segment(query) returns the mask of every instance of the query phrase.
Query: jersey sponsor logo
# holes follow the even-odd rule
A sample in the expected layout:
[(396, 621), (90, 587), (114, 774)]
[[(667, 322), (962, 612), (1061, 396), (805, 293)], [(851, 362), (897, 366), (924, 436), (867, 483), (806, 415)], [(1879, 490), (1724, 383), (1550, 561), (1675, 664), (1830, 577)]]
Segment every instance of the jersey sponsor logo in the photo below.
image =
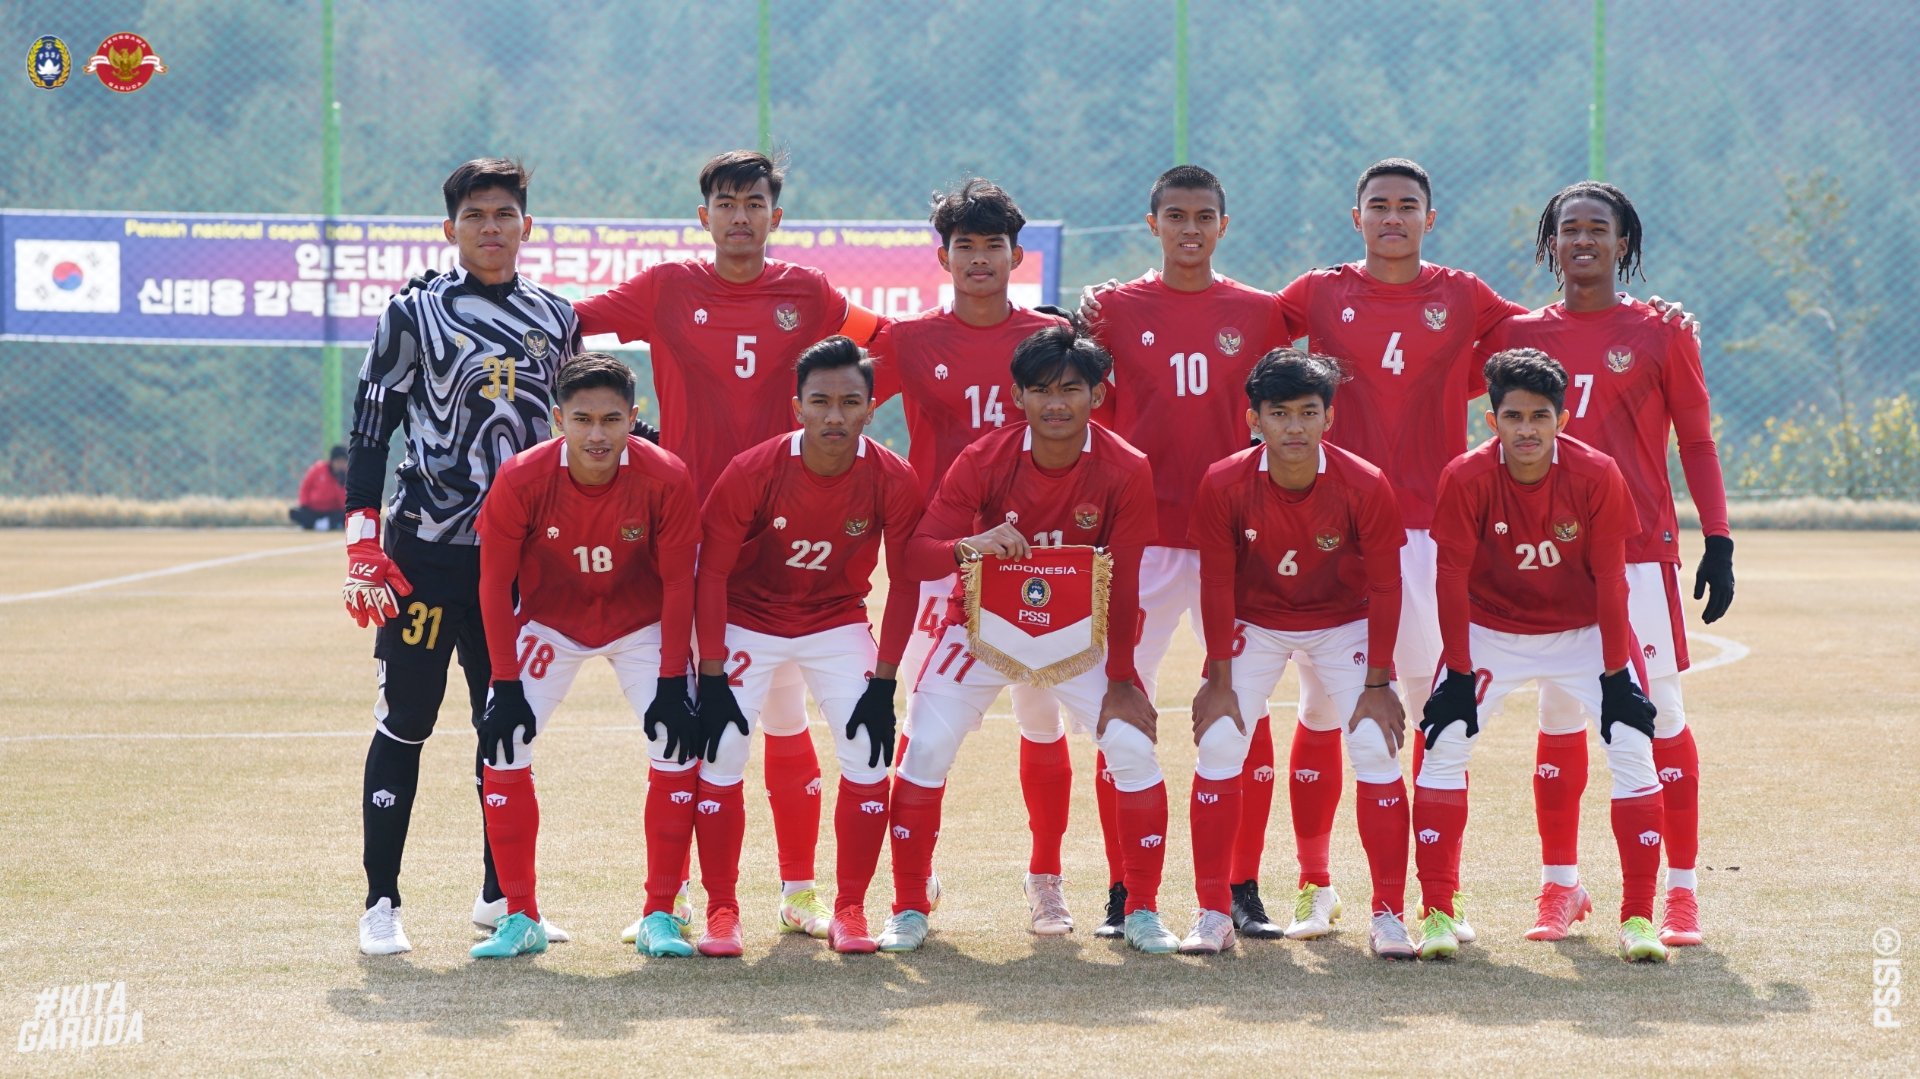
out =
[(1366, 657), (1365, 652), (1357, 651), (1352, 654), (1352, 660), (1355, 666), (1360, 667), (1364, 666)]
[(1427, 304), (1422, 311), (1423, 318), (1428, 328), (1434, 331), (1440, 331), (1445, 328), (1448, 318), (1448, 308), (1444, 304), (1436, 302)]
[(1658, 846), (1661, 841), (1661, 835), (1658, 831), (1652, 830), (1647, 830), (1639, 834), (1638, 839), (1641, 845), (1646, 846)]
[(1246, 540), (1251, 543), (1257, 540), (1258, 534), (1257, 530), (1249, 528), (1244, 530), (1244, 535)]
[(691, 792), (683, 791), (670, 792), (669, 799), (674, 804), (686, 804), (692, 801), (693, 796)]
[(1236, 355), (1240, 350), (1244, 342), (1244, 337), (1238, 329), (1233, 327), (1227, 327), (1219, 330), (1216, 336), (1216, 342), (1222, 354), (1230, 356)]
[(1493, 531), (1497, 535), (1506, 535), (1509, 531), (1508, 526), (1503, 520), (1495, 523)]
[(1315, 535), (1315, 545), (1324, 552), (1331, 552), (1338, 548), (1342, 542), (1342, 538), (1337, 532), (1322, 532)]
[(1293, 776), (1296, 782), (1305, 783), (1310, 783), (1317, 782), (1320, 776), (1319, 771), (1311, 769), (1298, 769), (1294, 771)]
[(1349, 306), (1344, 308), (1341, 314), (1341, 318), (1344, 323), (1351, 323), (1355, 320), (1356, 314), (1355, 309)]
[(1144, 848), (1156, 848), (1161, 846), (1163, 842), (1163, 836), (1158, 834), (1151, 834), (1140, 838), (1139, 845)]
[(699, 813), (709, 815), (717, 813), (721, 808), (720, 803), (716, 800), (704, 800), (699, 802), (696, 808)]
[(852, 518), (846, 520), (844, 524), (844, 530), (847, 535), (856, 537), (864, 534), (871, 523), (871, 518)]
[(793, 303), (781, 303), (774, 308), (774, 316), (777, 323), (783, 331), (794, 331), (800, 324), (800, 314)]
[(1549, 763), (1542, 763), (1537, 766), (1536, 774), (1539, 778), (1546, 779), (1551, 779), (1558, 778), (1561, 773), (1561, 769), (1556, 765)]
[(500, 793), (496, 792), (485, 795), (485, 801), (488, 806), (495, 807), (500, 807), (506, 805), (508, 801), (508, 797)]
[(1575, 540), (1579, 533), (1579, 523), (1571, 517), (1554, 522), (1553, 529), (1555, 538), (1563, 542)]
[(709, 316), (707, 311), (703, 308), (697, 308), (693, 314), (693, 319), (696, 325), (704, 325), (708, 322)]
[(810, 796), (817, 796), (821, 793), (822, 787), (822, 781), (820, 777), (816, 776), (808, 783), (804, 789), (806, 794)]
[(944, 363), (935, 365), (933, 373), (936, 380), (945, 380), (949, 378), (949, 369)]
[(144, 87), (154, 74), (164, 73), (168, 70), (146, 40), (136, 33), (124, 32), (111, 35), (103, 41), (85, 69), (90, 73), (96, 73), (106, 87), (118, 93), (133, 93)]
[(1043, 577), (1030, 577), (1022, 584), (1021, 599), (1027, 606), (1037, 608), (1045, 607), (1050, 601), (1052, 596), (1052, 587)]
[(1622, 374), (1628, 371), (1633, 362), (1632, 352), (1626, 348), (1608, 349), (1606, 356), (1606, 363), (1610, 371), (1618, 374)]
[(558, 539), (560, 535), (560, 531), (557, 526), (549, 526), (546, 530), (546, 535), (548, 539), (553, 540)]
[(1275, 769), (1271, 766), (1262, 765), (1256, 768), (1252, 776), (1256, 782), (1272, 782), (1275, 777)]
[(773, 519), (772, 526), (777, 530), (784, 530), (788, 524), (787, 519), (783, 516), (777, 516)]
[(551, 345), (551, 338), (542, 330), (536, 328), (526, 331), (523, 335), (522, 342), (528, 359), (533, 362), (540, 363), (546, 361)]
[(1651, 644), (1645, 644), (1642, 649), (1644, 658), (1650, 660), (1655, 658), (1658, 654), (1658, 650), (1656, 646)]
[(1156, 339), (1154, 334), (1151, 330), (1142, 332), (1140, 340), (1142, 345), (1149, 346), (1153, 345)]
[(1669, 783), (1678, 782), (1684, 778), (1684, 773), (1682, 769), (1675, 767), (1660, 769), (1658, 775), (1661, 781), (1665, 783)]
[(645, 522), (635, 522), (633, 523), (623, 523), (620, 527), (620, 534), (623, 541), (632, 542), (640, 540), (646, 535)]
[(396, 803), (396, 797), (389, 791), (383, 789), (375, 792), (370, 796), (370, 803), (378, 808), (390, 808)]
[(1420, 843), (1425, 844), (1432, 844), (1438, 842), (1440, 835), (1436, 830), (1429, 828), (1421, 830), (1417, 834), (1417, 838)]
[(1098, 526), (1100, 519), (1100, 510), (1091, 503), (1083, 503), (1076, 506), (1073, 511), (1073, 518), (1077, 527), (1084, 530), (1092, 530)]
[(46, 90), (56, 89), (66, 82), (72, 71), (72, 60), (70, 52), (62, 39), (49, 35), (36, 39), (30, 47), (27, 62), (27, 71), (30, 81), (39, 88)]

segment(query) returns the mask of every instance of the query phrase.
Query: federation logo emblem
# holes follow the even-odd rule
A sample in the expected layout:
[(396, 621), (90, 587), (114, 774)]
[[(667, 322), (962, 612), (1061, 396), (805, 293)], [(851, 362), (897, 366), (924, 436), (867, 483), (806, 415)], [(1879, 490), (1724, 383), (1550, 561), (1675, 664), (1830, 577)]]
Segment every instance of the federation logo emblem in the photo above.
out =
[(1100, 510), (1091, 503), (1083, 503), (1076, 506), (1073, 511), (1073, 519), (1077, 527), (1084, 530), (1094, 529), (1100, 522)]
[(1315, 535), (1315, 545), (1324, 552), (1332, 552), (1340, 546), (1342, 539), (1338, 533), (1332, 532), (1322, 532)]
[(934, 376), (936, 380), (946, 380), (949, 376), (949, 370), (946, 364), (937, 364), (934, 369)]
[(1617, 374), (1623, 374), (1632, 366), (1633, 356), (1630, 350), (1626, 348), (1608, 349), (1606, 360), (1609, 370)]
[(1250, 528), (1244, 530), (1245, 539), (1250, 543), (1256, 541), (1258, 536), (1257, 530)]
[(72, 73), (72, 60), (70, 52), (62, 39), (50, 35), (37, 38), (29, 48), (27, 63), (28, 77), (32, 83), (43, 90), (53, 90), (64, 84)]
[(560, 535), (560, 530), (555, 526), (549, 526), (546, 530), (547, 538), (551, 540), (558, 539)]
[(777, 530), (784, 530), (787, 526), (787, 519), (783, 516), (778, 516), (773, 519), (772, 525)]
[(551, 344), (550, 339), (544, 331), (537, 329), (533, 329), (526, 332), (523, 336), (523, 344), (528, 359), (534, 362), (543, 362), (547, 357)]
[(1495, 523), (1493, 531), (1497, 535), (1506, 535), (1509, 530), (1507, 524), (1503, 521)]
[(620, 525), (620, 534), (623, 541), (634, 542), (643, 538), (646, 533), (644, 523), (630, 523)]
[(1229, 356), (1236, 355), (1241, 349), (1243, 342), (1243, 336), (1237, 328), (1229, 327), (1219, 330), (1216, 336), (1217, 345), (1222, 353)]
[(856, 537), (864, 534), (872, 520), (867, 518), (847, 519), (844, 524), (844, 530), (847, 535)]
[(1142, 345), (1150, 346), (1154, 344), (1155, 340), (1155, 336), (1153, 332), (1149, 331), (1144, 331), (1140, 338)]
[(1027, 579), (1022, 585), (1021, 599), (1027, 606), (1037, 608), (1045, 607), (1051, 600), (1051, 586), (1043, 578), (1035, 576)]
[(705, 325), (708, 321), (708, 312), (703, 308), (697, 308), (693, 314), (693, 320), (698, 325)]
[(1341, 318), (1344, 323), (1350, 323), (1354, 321), (1356, 316), (1355, 310), (1351, 307), (1347, 307), (1342, 310)]
[(1444, 304), (1435, 302), (1426, 305), (1422, 312), (1425, 323), (1430, 330), (1440, 331), (1445, 328), (1448, 317), (1448, 309)]
[(145, 39), (135, 33), (121, 32), (110, 36), (103, 41), (85, 69), (90, 73), (96, 73), (105, 87), (119, 93), (133, 93), (144, 87), (154, 74), (164, 73), (168, 70)]
[(1569, 518), (1554, 523), (1553, 530), (1556, 539), (1565, 542), (1574, 540), (1579, 535), (1579, 525), (1576, 520)]
[(774, 314), (776, 322), (783, 331), (792, 331), (796, 329), (801, 321), (797, 308), (791, 303), (781, 303), (775, 307)]

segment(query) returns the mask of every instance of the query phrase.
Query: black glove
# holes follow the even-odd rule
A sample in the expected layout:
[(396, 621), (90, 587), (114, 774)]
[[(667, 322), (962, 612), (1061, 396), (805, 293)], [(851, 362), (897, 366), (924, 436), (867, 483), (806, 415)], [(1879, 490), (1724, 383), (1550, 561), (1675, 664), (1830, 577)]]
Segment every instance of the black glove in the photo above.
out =
[(1075, 331), (1082, 334), (1086, 332), (1083, 324), (1076, 313), (1054, 304), (1042, 304), (1032, 308), (1035, 312), (1049, 315), (1066, 320)]
[(1475, 674), (1458, 672), (1448, 668), (1441, 684), (1432, 693), (1423, 708), (1423, 717), (1419, 726), (1425, 737), (1425, 749), (1431, 751), (1445, 728), (1455, 722), (1464, 722), (1468, 738), (1474, 737), (1478, 734), (1476, 679)]
[(1611, 744), (1611, 729), (1614, 724), (1620, 723), (1639, 731), (1651, 739), (1654, 735), (1654, 720), (1657, 715), (1657, 709), (1633, 681), (1625, 668), (1613, 674), (1602, 674), (1599, 679), (1602, 687), (1601, 730), (1604, 743)]
[(1697, 601), (1705, 595), (1711, 595), (1702, 616), (1705, 623), (1712, 623), (1724, 615), (1730, 606), (1734, 595), (1734, 578), (1732, 562), (1734, 543), (1729, 536), (1706, 536), (1705, 550), (1697, 566), (1693, 596)]
[(642, 418), (637, 418), (632, 426), (630, 434), (634, 435), (658, 445), (660, 441), (661, 434), (658, 428)]
[(404, 286), (400, 289), (398, 294), (403, 296), (412, 291), (425, 290), (431, 282), (440, 275), (439, 271), (432, 269), (427, 269), (409, 279)]
[[(488, 765), (496, 767), (513, 765), (514, 760), (514, 732), (524, 728), (523, 743), (531, 744), (537, 734), (536, 721), (525, 698), (522, 681), (516, 680), (494, 681), (483, 717), (477, 725), (482, 749)], [(495, 760), (496, 749), (502, 759)]]
[(893, 702), (897, 679), (872, 677), (855, 707), (845, 729), (846, 737), (851, 741), (862, 726), (867, 728), (870, 744), (869, 768), (880, 767), (883, 759), (888, 768), (892, 765), (895, 744), (896, 718)]
[(650, 743), (655, 739), (660, 728), (665, 727), (666, 739), (663, 754), (676, 763), (683, 763), (703, 753), (705, 746), (693, 703), (689, 700), (686, 679), (682, 676), (658, 678), (655, 696), (644, 714), (643, 732)]
[(697, 710), (704, 746), (704, 757), (709, 763), (717, 762), (717, 754), (723, 732), (728, 725), (736, 725), (744, 737), (750, 733), (749, 726), (734, 697), (726, 675), (703, 675), (697, 678), (698, 697)]

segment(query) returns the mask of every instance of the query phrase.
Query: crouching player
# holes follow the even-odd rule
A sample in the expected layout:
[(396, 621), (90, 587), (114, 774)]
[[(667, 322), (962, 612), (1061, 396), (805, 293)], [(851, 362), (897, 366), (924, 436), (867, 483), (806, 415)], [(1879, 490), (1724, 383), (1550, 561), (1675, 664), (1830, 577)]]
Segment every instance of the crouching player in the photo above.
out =
[[(1156, 713), (1136, 678), (1133, 634), (1139, 604), (1138, 579), (1141, 551), (1158, 534), (1151, 472), (1144, 455), (1089, 419), (1104, 397), (1111, 360), (1094, 342), (1060, 326), (1038, 331), (1019, 344), (1011, 360), (1012, 397), (1027, 421), (985, 434), (961, 453), (947, 473), (911, 545), (908, 570), (918, 579), (936, 579), (979, 557), (1026, 558), (1034, 547), (1071, 545), (1107, 548), (1112, 558), (1106, 662), (1050, 687), (1078, 730), (1093, 734), (1118, 787), (1127, 894), (1126, 938), (1139, 950), (1167, 954), (1179, 945), (1156, 911), (1168, 813), (1166, 790), (1154, 749)], [(893, 912), (878, 943), (888, 952), (919, 948), (928, 934), (928, 881), (941, 820), (944, 786), (961, 744), (1005, 686), (1016, 680), (970, 654), (966, 626), (955, 602), (908, 704), (914, 734), (897, 773), (892, 811)]]
[[(852, 340), (836, 335), (806, 349), (796, 361), (795, 415), (803, 430), (762, 441), (728, 463), (707, 499), (697, 588), (700, 716), (707, 741), (705, 763), (681, 779), (676, 826), (649, 831), (649, 914), (638, 943), (674, 949), (678, 927), (655, 919), (670, 906), (690, 837), (697, 833), (701, 877), (708, 896), (707, 921), (697, 949), (707, 956), (738, 956), (743, 951), (736, 886), (744, 828), (743, 779), (751, 738), (778, 672), (797, 667), (834, 736), (841, 774), (835, 816), (838, 889), (826, 937), (836, 952), (874, 952), (863, 903), (885, 837), (895, 725), (893, 701), (898, 663), (912, 625), (916, 593), (900, 563), (924, 505), (908, 462), (862, 435), (872, 408), (873, 369)], [(865, 605), (883, 536), (887, 543), (890, 588), (877, 647)]]
[[(1400, 548), (1406, 542), (1395, 494), (1379, 469), (1348, 451), (1323, 443), (1341, 370), (1337, 360), (1283, 348), (1265, 355), (1247, 379), (1248, 424), (1263, 442), (1214, 464), (1200, 484), (1189, 536), (1200, 552), (1202, 622), (1208, 650), (1208, 674), (1193, 702), (1193, 730), (1198, 749), (1190, 812), (1200, 913), (1182, 952), (1214, 954), (1234, 946), (1229, 885), (1245, 764), (1254, 727), (1246, 718), (1266, 716), (1269, 697), (1293, 655), (1301, 655), (1300, 679), (1313, 681), (1344, 722), (1344, 739), (1355, 771), (1358, 826), (1374, 882), (1369, 946), (1380, 957), (1410, 959), (1415, 954), (1401, 914), (1405, 885), (1409, 812), (1397, 751), (1403, 739), (1404, 711), (1389, 675), (1401, 604)], [(1341, 780), (1340, 725), (1315, 730), (1305, 709), (1299, 741), (1331, 749), (1293, 779), (1335, 788), (1324, 815), (1309, 821), (1298, 804), (1293, 811), (1302, 891), (1289, 937), (1317, 937), (1330, 931), (1341, 907), (1328, 875), (1331, 826)]]
[(553, 419), (563, 435), (516, 455), (500, 471), (478, 517), (481, 546), (480, 600), (495, 681), (479, 729), (485, 762), (482, 781), (487, 836), (509, 911), (489, 938), (470, 951), (475, 958), (500, 958), (545, 951), (548, 944), (535, 897), (535, 851), (539, 820), (529, 749), (588, 659), (606, 657), (652, 744), (654, 759), (683, 760), (698, 750), (698, 728), (688, 697), (687, 677), (694, 594), (693, 569), (699, 529), (692, 484), (684, 465), (672, 454), (628, 433), (636, 419), (634, 375), (621, 361), (602, 353), (587, 353), (567, 362), (558, 373)]
[(1422, 958), (1450, 957), (1457, 950), (1452, 903), (1467, 812), (1467, 766), (1483, 714), (1495, 714), (1508, 693), (1530, 680), (1565, 693), (1599, 718), (1612, 778), (1612, 821), (1623, 873), (1620, 954), (1628, 960), (1665, 960), (1667, 953), (1650, 924), (1663, 828), (1663, 802), (1653, 759), (1654, 709), (1629, 666), (1633, 650), (1628, 618), (1625, 548), (1639, 526), (1621, 471), (1611, 458), (1560, 433), (1570, 418), (1565, 408), (1566, 373), (1559, 363), (1535, 349), (1513, 349), (1492, 355), (1484, 369), (1492, 407), (1486, 418), (1496, 437), (1449, 463), (1439, 482), (1433, 531), (1438, 553), (1437, 599), (1443, 639), (1443, 666), (1420, 723), (1427, 748), (1416, 781), (1413, 821), (1425, 917), (1419, 951)]

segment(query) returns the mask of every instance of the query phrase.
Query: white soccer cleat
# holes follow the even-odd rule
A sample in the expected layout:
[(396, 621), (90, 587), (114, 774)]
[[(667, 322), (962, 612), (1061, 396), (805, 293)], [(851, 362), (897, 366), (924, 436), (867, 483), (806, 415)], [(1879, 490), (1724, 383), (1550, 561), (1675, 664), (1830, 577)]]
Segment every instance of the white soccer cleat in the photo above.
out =
[[(488, 903), (482, 895), (476, 897), (471, 917), (475, 929), (492, 935), (500, 919), (508, 916), (507, 901), (504, 897)], [(545, 919), (544, 914), (540, 923), (549, 943), (564, 943), (572, 940), (569, 933)]]
[(1399, 915), (1385, 911), (1373, 914), (1369, 932), (1369, 947), (1373, 954), (1383, 959), (1412, 960), (1418, 955), (1408, 929)]
[(1453, 896), (1453, 935), (1459, 944), (1472, 944), (1477, 938), (1477, 931), (1469, 924), (1464, 915), (1464, 900), (1468, 898), (1464, 892), (1455, 892)]
[(1191, 955), (1217, 955), (1234, 948), (1236, 941), (1235, 930), (1231, 916), (1220, 912), (1202, 909), (1196, 912), (1196, 922), (1189, 934), (1179, 945), (1179, 953)]
[(1072, 933), (1074, 926), (1064, 895), (1062, 877), (1055, 874), (1038, 874), (1028, 873), (1025, 879), (1023, 890), (1029, 906), (1031, 933), (1041, 936), (1062, 936)]
[(942, 891), (940, 879), (936, 870), (930, 872), (927, 883), (926, 890), (929, 903), (928, 914), (936, 912), (940, 906)]
[(1283, 933), (1286, 938), (1296, 940), (1314, 939), (1330, 933), (1341, 912), (1341, 904), (1337, 891), (1331, 886), (1320, 886), (1309, 883), (1301, 887), (1296, 896), (1293, 919)]
[(359, 923), (360, 950), (362, 954), (370, 956), (401, 954), (412, 951), (412, 946), (402, 926), (399, 911), (388, 898), (382, 897), (373, 907), (367, 908)]

